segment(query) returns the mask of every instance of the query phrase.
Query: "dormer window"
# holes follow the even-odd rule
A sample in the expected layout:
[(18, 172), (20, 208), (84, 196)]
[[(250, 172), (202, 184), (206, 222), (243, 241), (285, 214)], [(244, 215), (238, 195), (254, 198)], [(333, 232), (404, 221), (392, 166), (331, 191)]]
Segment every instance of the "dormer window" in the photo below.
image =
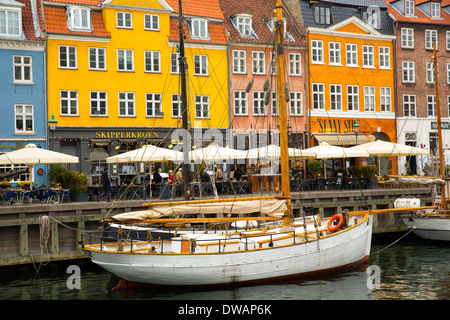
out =
[[(285, 19), (283, 19), (283, 23), (284, 27), (283, 26), (284, 32), (284, 40), (290, 41), (294, 41), (294, 39), (292, 35), (287, 31), (287, 20)], [(274, 33), (274, 28), (276, 24), (276, 19), (274, 18), (272, 19), (266, 20), (266, 23), (271, 32)]]
[(329, 6), (319, 5), (315, 5), (314, 8), (314, 15), (315, 23), (318, 24), (330, 25), (331, 23), (331, 9)]
[(430, 4), (431, 6), (431, 18), (434, 18), (439, 19), (441, 17), (440, 14), (440, 3), (431, 2)]
[(252, 16), (247, 14), (241, 14), (234, 16), (231, 20), (235, 27), (239, 32), (242, 38), (243, 37), (252, 37), (256, 38), (256, 34), (254, 32), (252, 26)]
[(69, 29), (73, 30), (82, 31), (90, 31), (91, 29), (90, 9), (81, 7), (73, 6), (69, 7), (68, 7), (67, 13), (69, 22)]
[(208, 26), (208, 21), (204, 19), (192, 19), (190, 22), (190, 30), (191, 38), (194, 39), (208, 40), (209, 39)]
[(11, 8), (5, 9), (0, 9), (0, 36), (13, 37), (22, 37), (22, 19), (21, 8)]
[(405, 16), (414, 16), (414, 1), (408, 0), (406, 0), (405, 3)]
[(373, 28), (378, 29), (382, 28), (381, 27), (380, 18), (380, 9), (377, 7), (371, 6), (366, 9), (362, 11), (362, 20), (366, 23)]

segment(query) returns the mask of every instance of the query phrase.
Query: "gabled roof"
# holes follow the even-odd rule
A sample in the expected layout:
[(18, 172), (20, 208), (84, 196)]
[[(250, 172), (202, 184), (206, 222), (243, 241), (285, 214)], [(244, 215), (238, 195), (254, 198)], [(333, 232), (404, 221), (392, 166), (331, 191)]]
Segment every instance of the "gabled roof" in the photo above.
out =
[(68, 4), (78, 5), (93, 6), (98, 6), (103, 2), (106, 0), (44, 0), (49, 3)]
[(388, 8), (388, 12), (395, 21), (411, 23), (425, 24), (442, 25), (450, 25), (450, 14), (443, 9), (443, 7), (450, 5), (450, 0), (446, 0), (442, 1), (441, 6), (441, 18), (437, 19), (431, 17), (421, 10), (418, 4), (422, 4), (430, 1), (426, 0), (415, 0), (415, 7), (414, 16), (406, 16), (391, 4), (399, 0), (384, 0), (386, 3)]
[[(185, 42), (187, 43), (191, 42), (208, 44), (223, 45), (228, 43), (224, 25), (221, 23), (211, 22), (211, 20), (208, 24), (208, 31), (210, 39), (208, 40), (192, 39), (188, 28), (187, 23), (184, 23), (183, 28), (184, 34), (186, 37)], [(179, 20), (175, 17), (171, 17), (170, 22), (170, 34), (168, 38), (169, 41), (174, 41), (179, 42), (179, 28), (178, 30)]]
[[(182, 7), (183, 15), (189, 16), (193, 16), (219, 19), (223, 20), (224, 18), (218, 2), (217, 0), (182, 0)], [(175, 13), (179, 14), (179, 5), (178, 0), (166, 0), (168, 4), (172, 7)]]
[(23, 5), (22, 10), (22, 23), (23, 31), (27, 40), (40, 41), (46, 41), (42, 31), (44, 30), (43, 20), (40, 8), (41, 4), (41, 0), (36, 0), (36, 7), (32, 9), (31, 1), (23, 0), (15, 0)]
[[(236, 41), (244, 43), (272, 43), (274, 40), (274, 36), (266, 21), (270, 20), (275, 18), (274, 7), (275, 9), (275, 1), (259, 0), (246, 1), (234, 0), (219, 0), (219, 3), (225, 17), (228, 30), (230, 34), (229, 36), (231, 41)], [(242, 37), (240, 33), (236, 28), (232, 20), (235, 16), (241, 14), (246, 14), (252, 16), (252, 27), (256, 37)], [(283, 5), (283, 18), (286, 19), (286, 29), (292, 36), (295, 41), (284, 41), (287, 43), (294, 43), (298, 45), (304, 44), (303, 36), (300, 29), (295, 21), (291, 17), (287, 8)]]

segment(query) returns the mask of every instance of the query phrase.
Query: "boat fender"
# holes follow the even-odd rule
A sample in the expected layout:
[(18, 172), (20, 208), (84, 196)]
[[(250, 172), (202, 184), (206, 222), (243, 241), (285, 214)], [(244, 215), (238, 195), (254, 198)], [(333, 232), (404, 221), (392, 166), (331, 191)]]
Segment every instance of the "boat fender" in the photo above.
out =
[[(340, 214), (334, 214), (330, 219), (327, 225), (328, 230), (332, 232), (337, 230), (340, 228), (343, 223), (344, 219), (342, 215)], [(336, 223), (336, 219), (338, 219), (338, 220)]]

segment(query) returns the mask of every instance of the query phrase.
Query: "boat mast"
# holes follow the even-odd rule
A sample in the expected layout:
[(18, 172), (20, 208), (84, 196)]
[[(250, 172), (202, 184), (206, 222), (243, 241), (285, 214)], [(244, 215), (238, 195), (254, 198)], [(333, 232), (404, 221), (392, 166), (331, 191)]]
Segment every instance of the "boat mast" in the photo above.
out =
[(277, 44), (277, 87), (278, 93), (279, 115), (280, 146), (281, 176), (281, 191), (286, 200), (287, 210), (283, 217), (283, 226), (291, 226), (292, 222), (290, 191), (289, 171), (288, 154), (287, 120), (285, 89), (286, 84), (285, 82), (284, 59), (284, 49), (283, 45), (284, 35), (284, 25), (282, 15), (282, 0), (277, 0), (275, 10), (276, 8), (276, 33), (275, 33)]
[[(434, 78), (435, 94), (437, 113), (438, 140), (439, 153), (440, 173), (441, 178), (445, 181), (444, 165), (443, 146), (442, 130), (441, 121), (441, 113), (440, 104), (438, 82), (439, 84), (438, 77), (437, 60), (436, 45), (436, 41), (433, 41), (433, 66)], [(441, 186), (441, 205), (445, 215), (447, 208), (447, 201), (445, 192), (446, 188), (446, 183)]]
[[(187, 99), (186, 78), (186, 63), (184, 43), (184, 35), (183, 30), (184, 22), (182, 10), (182, 0), (179, 0), (179, 66), (181, 82), (181, 105), (182, 123), (182, 127), (189, 132), (188, 123)], [(189, 196), (188, 189), (189, 191), (190, 174), (189, 149), (185, 148), (191, 144), (185, 142), (187, 141), (182, 141), (184, 146), (183, 151), (184, 157), (182, 167), (183, 181), (185, 197), (185, 200), (189, 200)], [(190, 134), (184, 136), (190, 137)]]

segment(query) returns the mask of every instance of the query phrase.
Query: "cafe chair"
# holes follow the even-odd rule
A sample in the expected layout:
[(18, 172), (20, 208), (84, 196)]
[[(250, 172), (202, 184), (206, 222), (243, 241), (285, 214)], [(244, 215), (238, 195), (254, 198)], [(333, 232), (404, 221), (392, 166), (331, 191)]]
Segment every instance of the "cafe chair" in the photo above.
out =
[(8, 190), (6, 191), (5, 200), (5, 204), (11, 205), (14, 202), (12, 201), (17, 201), (17, 193), (13, 190)]
[(69, 189), (64, 189), (61, 196), (61, 201), (63, 204), (65, 198), (66, 199), (69, 201), (67, 202), (71, 202), (70, 197), (69, 195), (70, 191)]

